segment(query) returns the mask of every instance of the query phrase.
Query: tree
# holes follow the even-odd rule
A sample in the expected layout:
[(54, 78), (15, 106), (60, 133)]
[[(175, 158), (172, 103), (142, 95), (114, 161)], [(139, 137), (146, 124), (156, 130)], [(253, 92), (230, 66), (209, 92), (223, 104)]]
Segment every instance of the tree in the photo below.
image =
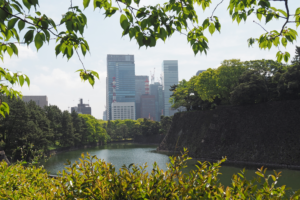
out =
[(280, 76), (277, 87), (280, 99), (299, 99), (300, 97), (300, 63), (299, 63), (287, 68), (287, 71)]
[[(110, 0), (93, 0), (94, 9), (98, 8), (104, 10), (105, 17), (110, 17), (115, 14), (118, 10), (122, 13), (120, 17), (120, 24), (123, 29), (122, 36), (126, 35), (136, 40), (139, 46), (154, 47), (158, 39), (165, 41), (167, 37), (171, 37), (176, 31), (186, 36), (195, 54), (204, 52), (206, 54), (209, 47), (207, 38), (205, 35), (207, 30), (212, 35), (216, 30), (221, 32), (221, 25), (218, 17), (214, 15), (217, 8), (223, 1), (218, 4), (211, 15), (200, 23), (195, 7), (197, 5), (202, 6), (203, 10), (207, 9), (213, 2), (210, 0), (182, 0), (178, 1), (172, 0), (161, 5), (152, 5), (139, 7), (140, 0), (116, 0), (118, 7), (113, 6)], [(0, 0), (0, 21), (2, 37), (1, 38), (0, 58), (3, 59), (5, 53), (18, 55), (18, 48), (15, 43), (30, 45), (28, 44), (34, 43), (38, 51), (45, 43), (50, 42), (54, 36), (58, 44), (55, 48), (56, 55), (61, 54), (69, 59), (72, 57), (75, 51), (80, 60), (78, 51), (80, 47), (83, 56), (89, 49), (89, 45), (83, 36), (84, 30), (87, 24), (87, 18), (79, 8), (71, 3), (69, 10), (63, 15), (59, 23), (55, 22), (48, 16), (38, 11), (39, 1), (35, 0)], [(298, 35), (297, 31), (286, 26), (294, 23), (297, 28), (300, 24), (300, 7), (296, 8), (294, 14), (290, 9), (288, 5), (288, 0), (282, 0), (285, 7), (285, 11), (276, 7), (273, 3), (267, 0), (250, 1), (234, 0), (230, 0), (228, 8), (230, 16), (239, 24), (242, 20), (246, 21), (250, 16), (255, 15), (261, 21), (263, 17), (266, 23), (279, 18), (284, 19), (284, 23), (279, 26), (278, 30), (267, 31), (263, 26), (265, 33), (258, 37), (247, 39), (250, 47), (256, 42), (260, 49), (269, 49), (273, 46), (278, 47), (286, 47), (287, 43), (292, 43), (297, 40)], [(14, 73), (10, 72), (6, 69), (0, 68), (0, 80), (5, 80), (9, 82), (13, 85), (19, 84), (22, 86), (26, 81), (29, 86), (30, 82), (28, 77), (20, 73)], [(77, 70), (80, 74), (80, 78), (84, 81), (88, 80), (92, 86), (95, 82), (95, 77), (99, 79), (99, 75), (94, 71), (86, 70), (83, 64), (83, 69)], [(22, 95), (7, 85), (1, 83), (0, 92), (16, 96)], [(279, 62), (289, 60), (290, 54), (279, 50), (276, 55)], [(4, 115), (9, 113), (9, 106), (1, 100), (0, 105), (0, 114)], [(83, 0), (83, 4), (84, 8), (88, 7), (91, 1), (89, 0)], [(62, 24), (66, 27), (65, 31), (57, 32), (57, 26), (63, 27)], [(27, 31), (21, 39), (19, 33), (26, 28)], [(30, 13), (31, 8), (35, 10), (35, 13)]]
[(268, 94), (268, 88), (265, 79), (265, 77), (259, 73), (260, 72), (253, 70), (249, 70), (251, 71), (246, 71), (239, 79), (240, 84), (234, 88), (234, 89), (231, 93), (231, 103), (234, 105), (242, 105), (253, 104), (267, 101)]
[[(149, 47), (155, 46), (158, 39), (165, 41), (167, 37), (171, 37), (173, 33), (177, 31), (186, 36), (195, 54), (204, 52), (206, 55), (208, 48), (208, 39), (204, 36), (207, 29), (211, 35), (216, 31), (221, 31), (221, 25), (218, 17), (214, 15), (217, 8), (223, 1), (216, 6), (212, 14), (199, 23), (199, 19), (195, 7), (197, 5), (202, 6), (203, 11), (212, 4), (212, 0), (184, 0), (178, 1), (172, 0), (161, 5), (148, 5), (139, 7), (140, 0), (129, 1), (127, 0), (117, 0), (118, 7), (114, 7), (108, 0), (94, 0), (94, 8), (104, 9), (106, 17), (110, 17), (116, 13), (116, 11), (124, 12), (120, 17), (120, 24), (123, 29), (122, 36), (129, 35), (130, 39), (134, 38), (140, 47), (144, 46)], [(248, 17), (255, 15), (260, 22), (264, 18), (266, 23), (279, 18), (284, 19), (284, 23), (279, 26), (278, 30), (267, 31), (266, 29), (256, 22), (260, 26), (264, 29), (265, 33), (256, 38), (248, 38), (249, 47), (258, 42), (259, 49), (270, 49), (273, 45), (278, 48), (281, 46), (286, 47), (287, 43), (293, 43), (296, 39), (298, 35), (297, 31), (286, 26), (293, 22), (297, 28), (300, 24), (300, 7), (295, 9), (295, 13), (291, 13), (288, 4), (288, 0), (282, 0), (285, 7), (285, 11), (276, 7), (273, 3), (267, 0), (250, 1), (234, 0), (230, 0), (228, 7), (229, 13), (233, 20), (239, 24), (242, 20), (246, 21)], [(284, 59), (286, 63), (291, 55), (287, 52), (282, 52), (280, 49), (276, 55), (279, 62)], [(88, 6), (91, 1), (85, 0), (84, 7)]]
[[(38, 51), (42, 47), (44, 43), (49, 43), (53, 36), (58, 44), (55, 49), (56, 56), (61, 53), (69, 59), (72, 57), (75, 51), (79, 58), (78, 48), (80, 48), (83, 55), (89, 50), (89, 46), (87, 42), (83, 37), (84, 30), (87, 24), (87, 18), (77, 6), (72, 6), (72, 1), (69, 9), (62, 17), (60, 23), (56, 23), (48, 16), (39, 12), (37, 8), (39, 4), (38, 0), (0, 0), (0, 17), (1, 35), (0, 39), (1, 43), (0, 47), (0, 58), (3, 60), (5, 52), (10, 56), (14, 54), (18, 56), (18, 48), (15, 44), (24, 44), (28, 45), (34, 43)], [(13, 73), (6, 69), (0, 68), (0, 80), (9, 82), (12, 85), (10, 88), (7, 84), (0, 83), (0, 94), (5, 94), (8, 96), (22, 97), (21, 93), (13, 89), (12, 86), (16, 85), (19, 84), (21, 87), (26, 81), (29, 87), (30, 82), (29, 77), (21, 73)], [(85, 69), (84, 64), (82, 69), (78, 70), (80, 73), (80, 78), (84, 81), (88, 80), (91, 85), (94, 85), (95, 81), (95, 77), (99, 79), (98, 73), (94, 71)], [(9, 108), (6, 102), (0, 101), (0, 114), (4, 116), (9, 113)], [(60, 26), (65, 24), (66, 30), (58, 33), (57, 30), (57, 26)], [(22, 39), (19, 34), (26, 27), (27, 31)], [(30, 14), (31, 8), (35, 10), (34, 14)], [(26, 11), (27, 8), (28, 14)]]
[(68, 111), (64, 111), (62, 114), (62, 123), (61, 121), (62, 126), (61, 130), (62, 132), (62, 136), (60, 140), (61, 145), (66, 147), (67, 146), (73, 146), (75, 143), (74, 138), (75, 140), (73, 124), (72, 122), (72, 118)]
[(300, 62), (300, 47), (298, 46), (296, 46), (295, 55), (292, 61), (290, 62), (293, 64), (299, 64)]

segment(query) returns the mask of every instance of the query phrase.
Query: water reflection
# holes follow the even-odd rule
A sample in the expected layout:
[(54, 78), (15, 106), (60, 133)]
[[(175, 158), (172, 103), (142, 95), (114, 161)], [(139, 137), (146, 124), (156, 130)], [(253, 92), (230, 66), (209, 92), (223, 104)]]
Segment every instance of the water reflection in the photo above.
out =
[[(57, 174), (57, 172), (63, 170), (67, 159), (73, 163), (77, 160), (78, 162), (82, 152), (83, 153), (89, 152), (92, 156), (95, 155), (99, 158), (111, 163), (117, 168), (115, 169), (120, 169), (124, 164), (128, 166), (129, 164), (134, 163), (138, 165), (148, 164), (147, 172), (151, 172), (152, 164), (156, 161), (160, 168), (164, 170), (168, 169), (165, 164), (169, 162), (169, 158), (167, 154), (157, 153), (155, 152), (156, 146), (154, 145), (145, 145), (130, 143), (115, 143), (102, 146), (90, 148), (71, 151), (58, 154), (51, 157), (44, 165), (47, 170), (52, 174)], [(261, 166), (254, 167), (244, 166), (233, 166), (223, 165), (220, 170), (222, 174), (220, 176), (220, 180), (223, 185), (227, 186), (231, 184), (231, 178), (233, 174), (236, 174), (245, 167), (247, 168), (247, 172), (246, 176), (248, 180), (253, 178), (255, 175), (256, 168)], [(281, 169), (277, 169), (276, 172), (282, 171), (282, 176), (279, 180), (277, 186), (285, 185), (292, 188), (294, 190), (300, 189), (300, 171), (295, 170)], [(187, 174), (191, 169), (196, 170), (195, 164), (197, 164), (197, 160), (189, 160), (187, 168), (182, 171)], [(268, 169), (267, 174), (273, 173), (272, 169)]]

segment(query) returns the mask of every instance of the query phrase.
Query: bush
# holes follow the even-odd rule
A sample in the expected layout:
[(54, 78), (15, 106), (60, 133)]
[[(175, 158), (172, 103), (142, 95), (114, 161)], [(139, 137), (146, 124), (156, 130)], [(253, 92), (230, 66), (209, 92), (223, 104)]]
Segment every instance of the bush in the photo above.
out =
[[(285, 186), (279, 187), (275, 187), (281, 173), (276, 173), (273, 175), (265, 175), (265, 170), (262, 168), (257, 171), (258, 178), (248, 182), (244, 177), (245, 170), (232, 177), (232, 187), (225, 187), (218, 181), (219, 169), (221, 164), (226, 158), (212, 165), (207, 162), (199, 163), (197, 170), (193, 170), (188, 174), (182, 174), (181, 170), (185, 167), (185, 163), (188, 158), (186, 149), (182, 156), (172, 157), (167, 171), (161, 170), (154, 162), (152, 171), (150, 174), (145, 170), (148, 165), (140, 166), (136, 166), (132, 164), (127, 167), (123, 166), (118, 173), (112, 165), (96, 158), (96, 156), (82, 155), (82, 159), (74, 164), (68, 163), (69, 166), (61, 173), (61, 177), (51, 179), (43, 168), (30, 167), (26, 168), (20, 165), (7, 166), (3, 161), (0, 166), (0, 195), (1, 199), (289, 199), (286, 194)], [(290, 197), (292, 199), (299, 199), (300, 190)]]

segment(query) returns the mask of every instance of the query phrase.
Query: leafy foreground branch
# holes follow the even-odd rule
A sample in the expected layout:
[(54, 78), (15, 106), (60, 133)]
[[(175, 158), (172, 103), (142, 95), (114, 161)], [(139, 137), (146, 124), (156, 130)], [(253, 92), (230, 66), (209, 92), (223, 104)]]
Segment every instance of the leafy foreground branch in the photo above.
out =
[(131, 164), (127, 167), (124, 165), (118, 174), (112, 164), (106, 163), (95, 156), (86, 155), (82, 154), (82, 159), (78, 162), (72, 164), (68, 161), (68, 167), (61, 173), (61, 177), (55, 179), (49, 178), (47, 173), (44, 168), (29, 167), (25, 168), (20, 164), (9, 166), (3, 161), (0, 165), (0, 197), (6, 199), (299, 199), (300, 195), (300, 190), (288, 198), (285, 186), (279, 187), (275, 187), (280, 174), (274, 171), (274, 175), (265, 175), (266, 169), (260, 168), (256, 173), (258, 177), (250, 181), (244, 178), (245, 169), (237, 175), (233, 175), (232, 180), (232, 185), (225, 188), (219, 181), (218, 176), (221, 163), (225, 162), (226, 158), (212, 165), (207, 162), (199, 163), (197, 170), (193, 170), (188, 174), (182, 174), (181, 170), (186, 167), (186, 161), (190, 159), (187, 155), (187, 150), (185, 149), (183, 155), (176, 157), (170, 157), (170, 161), (167, 172), (162, 170), (154, 163), (153, 168), (150, 174), (145, 170), (148, 165), (138, 166)]

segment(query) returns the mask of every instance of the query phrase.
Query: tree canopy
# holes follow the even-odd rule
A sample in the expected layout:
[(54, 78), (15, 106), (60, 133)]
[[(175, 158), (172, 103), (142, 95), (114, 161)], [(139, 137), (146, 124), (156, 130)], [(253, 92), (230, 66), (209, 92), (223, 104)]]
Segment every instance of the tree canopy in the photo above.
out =
[[(167, 1), (163, 4), (140, 6), (140, 0), (116, 0), (117, 6), (114, 6), (110, 0), (82, 0), (83, 6), (86, 9), (92, 2), (94, 9), (103, 10), (106, 17), (110, 17), (120, 12), (120, 24), (123, 29), (122, 36), (128, 35), (130, 39), (136, 40), (139, 46), (154, 47), (158, 39), (165, 40), (176, 32), (179, 32), (185, 36), (195, 54), (199, 53), (203, 53), (207, 54), (209, 48), (208, 44), (207, 33), (221, 32), (221, 25), (220, 20), (217, 15), (219, 5), (224, 2), (220, 1), (211, 14), (204, 19), (199, 19), (198, 15), (195, 8), (200, 5), (204, 11), (213, 4), (211, 0), (182, 0), (178, 1), (172, 0)], [(87, 19), (83, 12), (78, 5), (74, 5), (71, 0), (69, 9), (61, 17), (60, 21), (56, 22), (49, 16), (39, 11), (39, 0), (0, 0), (0, 29), (1, 33), (0, 58), (3, 60), (5, 54), (12, 56), (13, 54), (18, 55), (18, 48), (16, 44), (22, 44), (27, 45), (34, 44), (38, 51), (45, 43), (55, 40), (57, 44), (55, 48), (56, 55), (61, 54), (69, 59), (75, 54), (79, 59), (82, 64), (83, 68), (78, 70), (81, 79), (84, 81), (88, 80), (92, 86), (95, 82), (95, 78), (99, 78), (98, 72), (86, 69), (80, 57), (79, 49), (84, 57), (90, 49), (88, 43), (84, 37), (84, 31), (87, 26)], [(265, 34), (247, 39), (250, 47), (256, 42), (260, 49), (269, 49), (273, 47), (279, 48), (277, 55), (277, 61), (283, 61), (288, 62), (290, 56), (289, 52), (284, 52), (281, 48), (286, 47), (288, 43), (293, 43), (298, 38), (298, 33), (294, 28), (289, 25), (294, 24), (297, 28), (300, 24), (300, 7), (296, 8), (289, 8), (288, 4), (288, 0), (281, 0), (284, 10), (274, 6), (272, 1), (267, 0), (229, 0), (228, 11), (233, 20), (239, 24), (242, 20), (246, 21), (254, 14), (259, 21), (264, 20), (266, 24), (275, 19), (284, 19), (284, 24), (278, 24), (278, 30), (267, 31), (263, 26), (257, 23), (260, 26), (265, 30)], [(30, 83), (29, 77), (19, 72), (13, 73), (7, 69), (0, 68), (0, 80), (9, 82), (13, 86), (17, 84), (23, 86), (24, 82)], [(0, 93), (12, 96), (21, 96), (21, 93), (15, 90), (7, 84), (0, 82)], [(4, 115), (9, 113), (9, 106), (1, 100), (0, 105), (0, 114)], [(20, 31), (27, 32), (20, 38)], [(59, 32), (58, 27), (64, 29)]]
[(281, 100), (300, 99), (300, 66), (298, 62), (295, 64), (290, 66), (279, 63), (272, 60), (258, 60), (242, 62), (239, 60), (232, 59), (234, 60), (226, 60), (221, 63), (221, 66), (216, 69), (209, 68), (208, 70), (201, 73), (197, 76), (193, 76), (189, 81), (184, 80), (179, 82), (179, 84), (173, 87), (172, 91), (173, 91), (170, 102), (173, 102), (172, 108), (177, 108), (183, 105), (188, 110), (196, 110), (211, 109), (218, 105), (241, 105), (252, 104), (276, 100)]

